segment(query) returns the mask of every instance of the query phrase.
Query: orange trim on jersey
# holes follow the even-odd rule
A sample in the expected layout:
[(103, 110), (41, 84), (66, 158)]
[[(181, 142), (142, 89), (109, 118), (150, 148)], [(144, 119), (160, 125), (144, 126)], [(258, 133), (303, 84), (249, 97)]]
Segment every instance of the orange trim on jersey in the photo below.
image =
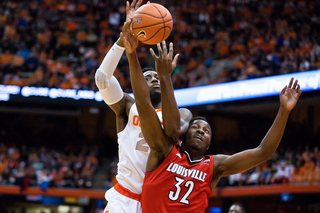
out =
[(129, 190), (125, 188), (124, 187), (117, 183), (114, 187), (115, 190), (121, 194), (127, 197), (135, 200), (140, 202), (141, 198), (141, 194), (139, 194), (132, 192)]
[(155, 111), (157, 112), (161, 112), (162, 110), (162, 108), (160, 108)]

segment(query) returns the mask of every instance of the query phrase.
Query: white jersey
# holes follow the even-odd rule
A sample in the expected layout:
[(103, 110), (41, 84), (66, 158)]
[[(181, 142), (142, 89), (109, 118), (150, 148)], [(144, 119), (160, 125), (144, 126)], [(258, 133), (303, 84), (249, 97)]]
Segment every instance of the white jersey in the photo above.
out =
[[(137, 109), (135, 102), (130, 109), (128, 118), (128, 122), (124, 130), (118, 133), (118, 147), (119, 153), (118, 174), (115, 176), (119, 184), (124, 187), (135, 193), (140, 194), (142, 190), (142, 186), (146, 168), (147, 159), (150, 153), (150, 149), (143, 136), (141, 131), (140, 122)], [(160, 121), (162, 124), (162, 114), (161, 109), (158, 109), (157, 112)]]

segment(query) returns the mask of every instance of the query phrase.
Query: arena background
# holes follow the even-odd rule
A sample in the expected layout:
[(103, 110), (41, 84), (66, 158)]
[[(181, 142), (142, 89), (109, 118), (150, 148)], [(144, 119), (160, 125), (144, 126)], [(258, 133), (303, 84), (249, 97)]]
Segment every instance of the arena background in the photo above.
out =
[[(117, 148), (114, 112), (96, 96), (97, 89), (94, 83), (94, 73), (108, 50), (117, 39), (125, 17), (124, 2), (118, 1), (84, 0), (80, 1), (64, 0), (10, 1), (0, 1), (0, 198), (0, 213), (29, 213), (102, 212), (105, 205), (104, 192), (115, 183)], [(223, 85), (227, 82), (246, 82), (260, 78), (267, 79), (273, 76), (292, 75), (311, 72), (320, 73), (320, 2), (299, 0), (277, 1), (234, 0), (226, 1), (218, 0), (186, 1), (167, 0), (158, 2), (170, 10), (174, 19), (174, 29), (168, 40), (173, 42), (175, 51), (180, 53), (179, 65), (172, 75), (175, 89), (181, 89), (209, 85)], [(291, 114), (281, 143), (274, 156), (267, 162), (239, 175), (221, 179), (210, 199), (208, 213), (225, 213), (233, 202), (242, 203), (247, 212), (312, 213), (320, 212), (320, 154), (318, 149), (320, 140), (320, 77), (309, 78), (314, 86), (312, 90), (304, 92)], [(211, 125), (214, 133), (208, 154), (230, 154), (257, 146), (271, 125), (276, 114), (279, 104), (278, 96), (274, 94), (252, 98), (187, 106), (193, 114), (206, 116)], [(131, 92), (127, 61), (124, 54), (115, 73), (124, 91)], [(137, 51), (142, 67), (154, 65), (146, 45), (141, 44)]]

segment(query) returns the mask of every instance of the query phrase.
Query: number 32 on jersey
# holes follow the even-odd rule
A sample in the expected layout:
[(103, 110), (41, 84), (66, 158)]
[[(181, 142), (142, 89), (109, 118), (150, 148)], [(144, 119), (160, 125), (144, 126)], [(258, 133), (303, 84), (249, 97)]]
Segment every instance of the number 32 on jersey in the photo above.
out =
[(188, 188), (187, 192), (185, 193), (179, 201), (179, 203), (185, 204), (188, 205), (190, 204), (188, 198), (192, 192), (194, 187), (194, 182), (191, 180), (185, 181), (184, 179), (177, 177), (175, 177), (175, 179), (177, 182), (174, 186), (176, 187), (176, 191), (169, 191), (169, 196), (168, 194), (169, 199), (173, 201), (177, 201), (180, 195), (181, 191), (181, 184), (184, 187)]

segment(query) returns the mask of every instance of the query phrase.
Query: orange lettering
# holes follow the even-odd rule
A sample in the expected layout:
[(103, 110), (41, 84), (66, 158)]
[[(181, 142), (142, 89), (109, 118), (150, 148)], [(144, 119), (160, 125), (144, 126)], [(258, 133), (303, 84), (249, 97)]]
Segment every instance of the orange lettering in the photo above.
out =
[(139, 125), (140, 127), (139, 116), (135, 115), (134, 114), (133, 121), (133, 125), (138, 126)]

